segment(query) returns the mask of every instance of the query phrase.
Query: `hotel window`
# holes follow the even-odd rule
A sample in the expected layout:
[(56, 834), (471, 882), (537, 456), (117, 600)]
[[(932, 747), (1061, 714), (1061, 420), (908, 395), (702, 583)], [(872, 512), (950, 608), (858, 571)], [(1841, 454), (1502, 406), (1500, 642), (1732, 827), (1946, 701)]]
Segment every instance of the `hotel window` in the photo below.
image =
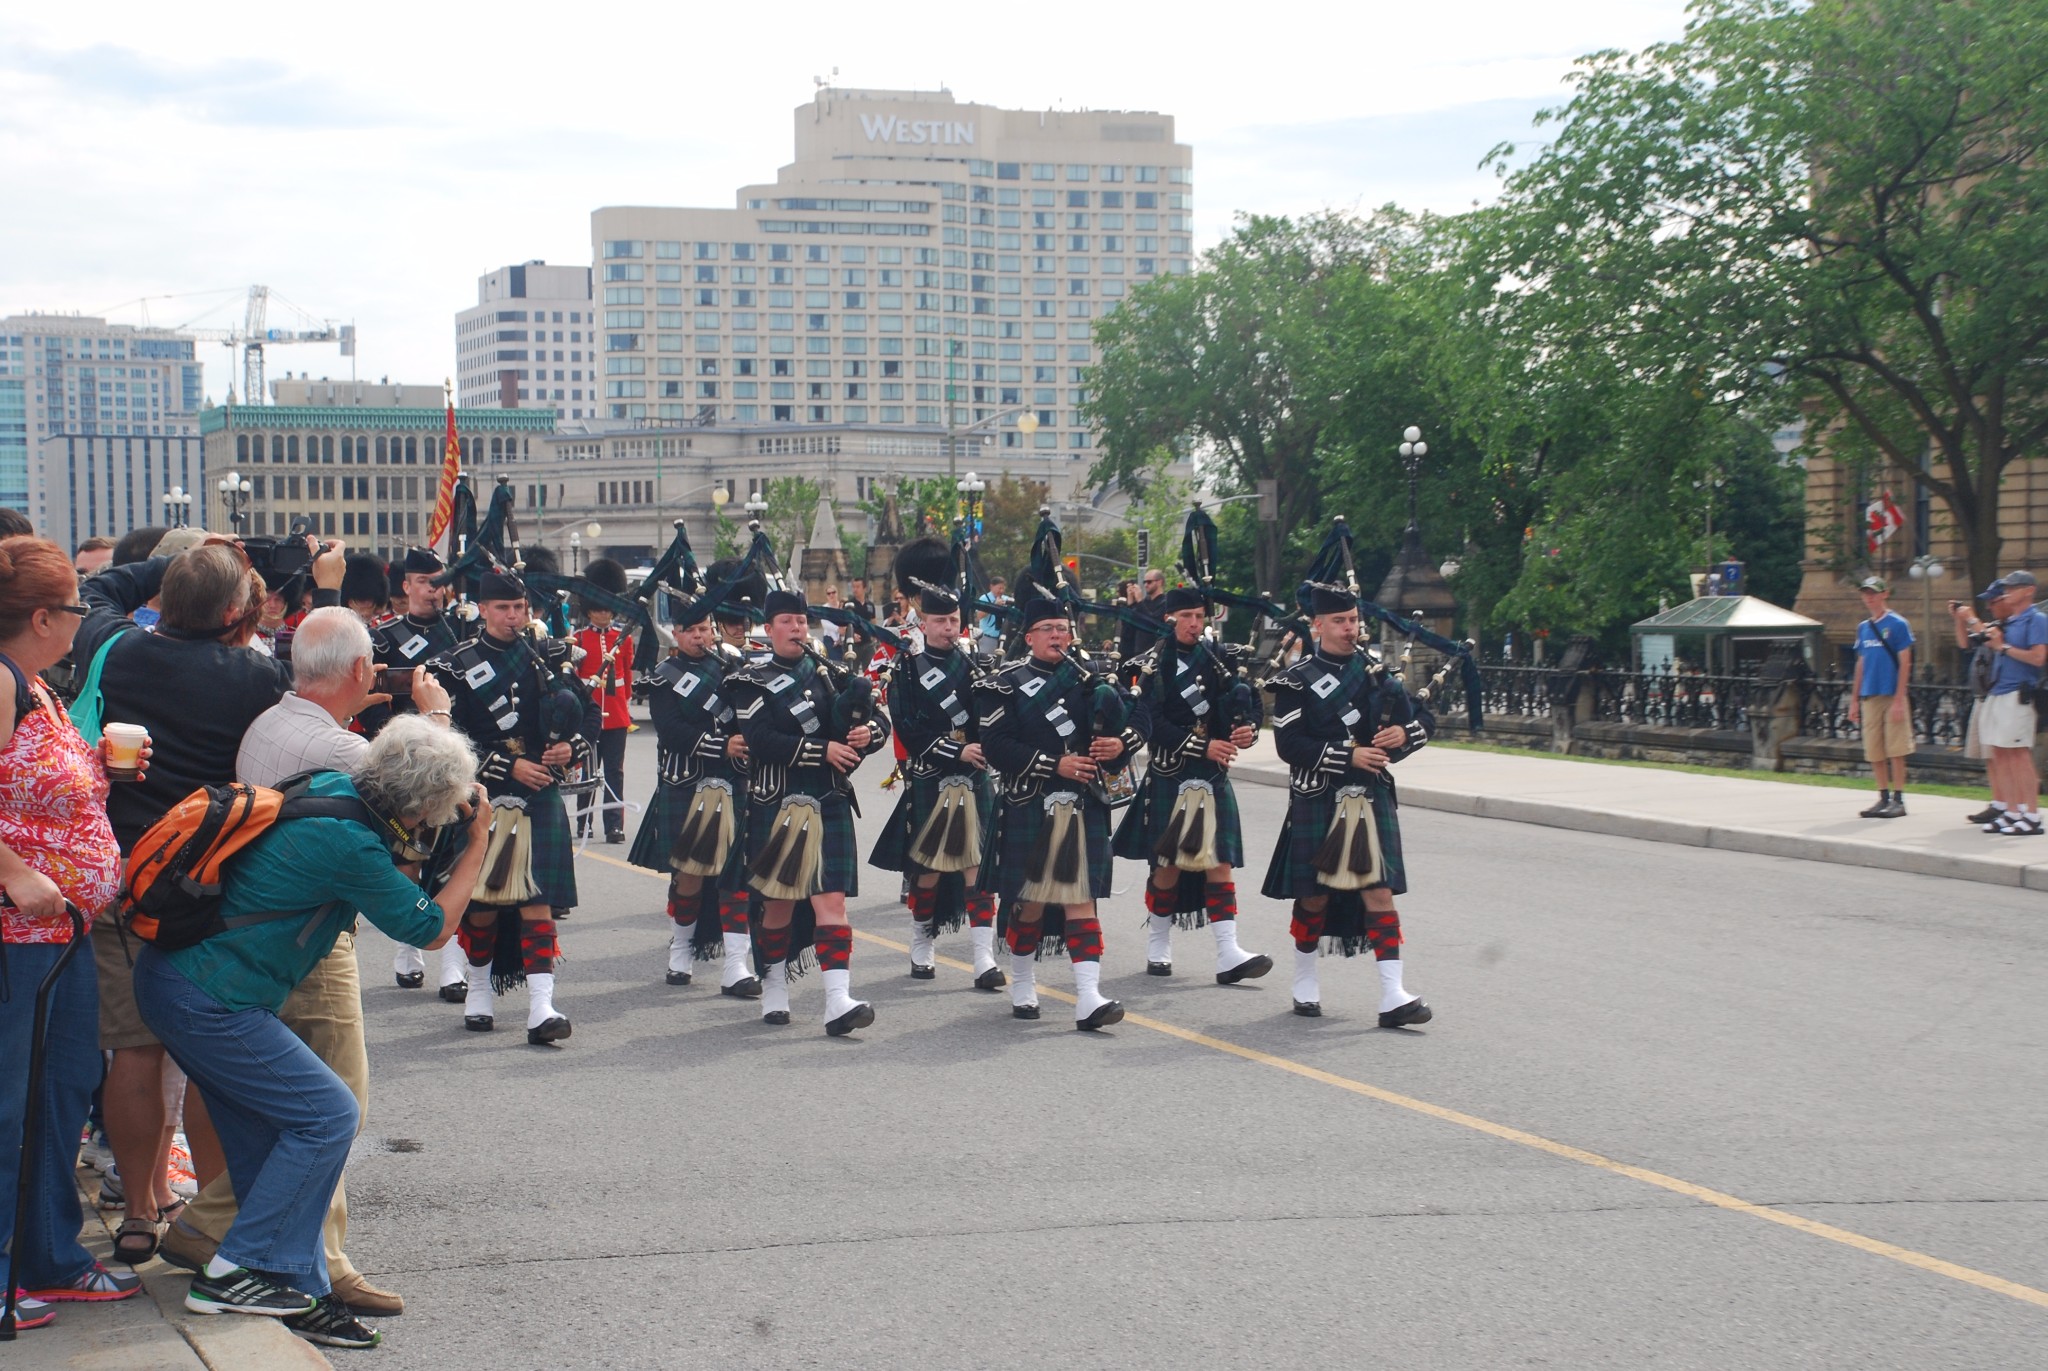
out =
[(1139, 166), (1134, 169), (1133, 179), (1140, 183), (1157, 183), (1160, 179), (1159, 168), (1151, 166)]
[(718, 243), (698, 242), (693, 245), (693, 255), (698, 261), (716, 260), (720, 254)]
[(608, 259), (615, 258), (639, 258), (642, 254), (642, 242), (638, 240), (605, 240), (603, 247), (603, 256)]
[(736, 261), (750, 261), (755, 259), (756, 253), (755, 245), (748, 243), (736, 243), (731, 245), (731, 258)]
[(1100, 180), (1109, 183), (1118, 183), (1125, 180), (1125, 169), (1120, 166), (1105, 166), (1100, 169)]
[(1031, 165), (1031, 178), (1035, 181), (1049, 181), (1054, 179), (1055, 172), (1053, 164), (1035, 163)]
[(660, 259), (680, 259), (682, 255), (682, 244), (677, 241), (658, 241), (655, 245), (655, 258)]
[(1087, 165), (1068, 164), (1065, 168), (1065, 179), (1070, 182), (1087, 182), (1090, 178), (1091, 168)]

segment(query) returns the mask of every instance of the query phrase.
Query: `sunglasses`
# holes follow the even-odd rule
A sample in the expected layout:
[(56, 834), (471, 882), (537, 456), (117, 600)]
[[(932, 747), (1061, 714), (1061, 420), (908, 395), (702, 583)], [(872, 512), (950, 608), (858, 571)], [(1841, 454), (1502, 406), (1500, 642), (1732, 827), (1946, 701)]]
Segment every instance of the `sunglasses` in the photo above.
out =
[(72, 603), (46, 607), (52, 612), (62, 612), (71, 614), (82, 618), (87, 616), (90, 612), (87, 606), (80, 603)]

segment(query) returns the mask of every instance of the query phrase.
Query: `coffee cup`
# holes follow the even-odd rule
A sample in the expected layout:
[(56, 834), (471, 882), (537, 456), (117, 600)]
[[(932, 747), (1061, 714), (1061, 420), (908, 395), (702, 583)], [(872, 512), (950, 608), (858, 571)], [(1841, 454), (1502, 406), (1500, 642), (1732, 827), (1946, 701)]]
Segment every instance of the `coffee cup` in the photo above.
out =
[(103, 731), (105, 750), (105, 768), (108, 779), (116, 781), (138, 781), (142, 773), (141, 754), (150, 741), (150, 735), (146, 729), (138, 725), (117, 722), (105, 724)]

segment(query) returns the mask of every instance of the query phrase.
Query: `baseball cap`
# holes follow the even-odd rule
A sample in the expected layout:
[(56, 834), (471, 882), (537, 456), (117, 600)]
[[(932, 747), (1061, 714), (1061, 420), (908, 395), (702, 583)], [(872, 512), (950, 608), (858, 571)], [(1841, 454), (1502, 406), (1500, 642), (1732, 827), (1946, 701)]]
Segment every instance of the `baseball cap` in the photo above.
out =
[(2038, 584), (2033, 573), (2026, 570), (2016, 570), (2007, 573), (2001, 578), (2005, 587), (2009, 589), (2022, 587), (2033, 588)]
[(2007, 582), (2003, 578), (1995, 580), (1978, 594), (1978, 598), (1984, 600), (1994, 599), (2003, 594), (2007, 588)]
[(1859, 582), (1857, 587), (1859, 591), (1883, 594), (1888, 592), (1888, 585), (1884, 578), (1872, 574)]
[(209, 535), (205, 529), (184, 525), (167, 531), (152, 552), (151, 556), (171, 556), (201, 545)]

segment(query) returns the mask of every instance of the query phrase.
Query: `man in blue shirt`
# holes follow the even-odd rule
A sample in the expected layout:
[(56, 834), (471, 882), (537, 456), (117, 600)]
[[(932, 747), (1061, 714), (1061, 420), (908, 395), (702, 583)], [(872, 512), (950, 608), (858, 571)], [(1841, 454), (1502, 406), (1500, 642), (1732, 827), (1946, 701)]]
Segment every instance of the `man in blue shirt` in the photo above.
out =
[(1861, 817), (1886, 819), (1904, 816), (1903, 790), (1907, 756), (1913, 748), (1909, 700), (1914, 638), (1907, 620), (1888, 608), (1888, 585), (1882, 577), (1869, 576), (1857, 586), (1867, 615), (1859, 622), (1854, 647), (1857, 657), (1849, 707), (1849, 720), (1861, 726), (1866, 758), (1871, 764), (1880, 795), (1876, 803), (1861, 812)]
[(1993, 623), (1970, 626), (1983, 632), (1993, 654), (1994, 672), (1990, 695), (1980, 704), (1979, 736), (1989, 750), (1987, 769), (1995, 809), (2004, 811), (1983, 825), (1983, 832), (2014, 836), (2039, 836), (2044, 832), (2041, 817), (2035, 808), (2039, 785), (2032, 750), (2038, 723), (2033, 696), (2040, 687), (2044, 663), (2048, 663), (2048, 619), (2034, 605), (2036, 578), (2030, 571), (2009, 572), (1989, 586), (1983, 596)]

